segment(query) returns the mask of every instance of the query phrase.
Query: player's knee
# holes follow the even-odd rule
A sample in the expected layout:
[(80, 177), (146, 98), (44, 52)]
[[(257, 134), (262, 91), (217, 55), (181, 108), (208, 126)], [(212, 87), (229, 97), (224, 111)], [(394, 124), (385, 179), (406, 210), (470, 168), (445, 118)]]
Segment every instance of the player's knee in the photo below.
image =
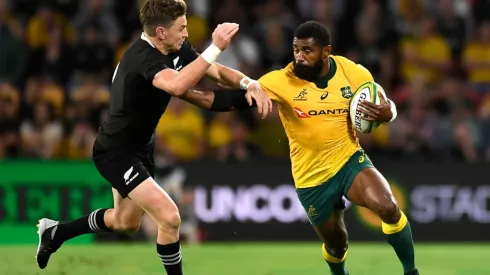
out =
[(181, 218), (178, 209), (175, 209), (166, 214), (164, 222), (166, 227), (173, 229), (179, 229), (181, 222)]
[(175, 230), (179, 229), (181, 223), (181, 219), (178, 208), (174, 203), (170, 209), (161, 209), (159, 214), (156, 218), (157, 223), (159, 228), (161, 229), (170, 230)]
[(395, 224), (400, 220), (401, 216), (400, 210), (398, 206), (394, 201), (391, 201), (380, 205), (379, 206), (376, 212), (383, 222), (387, 223), (388, 224)]
[(335, 245), (329, 246), (325, 244), (326, 250), (329, 255), (334, 257), (338, 259), (342, 259), (345, 255), (348, 249), (348, 243), (346, 242), (340, 244), (340, 243)]
[(125, 223), (121, 223), (119, 226), (119, 232), (130, 233), (134, 233), (139, 231), (140, 227), (140, 223), (132, 222), (129, 222)]
[(139, 218), (138, 220), (128, 219), (116, 219), (115, 221), (112, 229), (117, 232), (130, 233), (134, 233), (138, 231), (139, 231), (141, 222), (140, 222)]

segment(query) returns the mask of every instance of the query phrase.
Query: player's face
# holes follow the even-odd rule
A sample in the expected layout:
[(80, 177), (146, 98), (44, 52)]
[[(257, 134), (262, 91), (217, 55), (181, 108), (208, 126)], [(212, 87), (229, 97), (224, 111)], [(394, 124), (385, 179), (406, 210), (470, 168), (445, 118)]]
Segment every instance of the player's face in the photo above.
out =
[(186, 15), (184, 15), (176, 19), (169, 27), (165, 28), (161, 27), (160, 31), (157, 30), (157, 34), (160, 33), (159, 35), (163, 42), (165, 47), (169, 52), (178, 51), (182, 46), (185, 40), (188, 36)]
[(324, 67), (324, 60), (328, 60), (328, 56), (330, 52), (330, 47), (322, 47), (316, 43), (316, 41), (312, 38), (304, 39), (300, 39), (294, 38), (293, 42), (294, 58), (294, 72), (296, 76), (302, 79), (309, 81), (313, 81), (317, 79), (323, 71)]

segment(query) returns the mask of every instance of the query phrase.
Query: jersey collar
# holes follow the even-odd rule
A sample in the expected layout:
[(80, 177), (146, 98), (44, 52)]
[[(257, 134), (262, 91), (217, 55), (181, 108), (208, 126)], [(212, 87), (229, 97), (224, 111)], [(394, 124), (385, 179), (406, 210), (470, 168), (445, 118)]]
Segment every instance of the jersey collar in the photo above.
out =
[(323, 89), (324, 89), (328, 87), (328, 82), (331, 78), (332, 79), (336, 72), (337, 68), (337, 66), (333, 58), (329, 57), (329, 72), (324, 76), (317, 79), (314, 83), (318, 88)]
[(146, 35), (143, 31), (140, 38), (145, 41), (149, 44), (154, 48), (156, 48), (155, 46), (151, 41)]

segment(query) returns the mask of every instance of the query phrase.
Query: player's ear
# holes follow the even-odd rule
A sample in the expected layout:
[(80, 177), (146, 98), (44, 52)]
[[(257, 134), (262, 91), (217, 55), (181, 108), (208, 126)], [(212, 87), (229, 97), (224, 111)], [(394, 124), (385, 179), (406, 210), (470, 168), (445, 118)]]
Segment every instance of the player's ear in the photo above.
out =
[(156, 36), (161, 39), (165, 39), (166, 31), (167, 30), (163, 27), (160, 26), (156, 28)]
[(332, 46), (330, 45), (329, 45), (323, 48), (323, 55), (325, 58), (329, 56), (330, 55), (332, 50)]

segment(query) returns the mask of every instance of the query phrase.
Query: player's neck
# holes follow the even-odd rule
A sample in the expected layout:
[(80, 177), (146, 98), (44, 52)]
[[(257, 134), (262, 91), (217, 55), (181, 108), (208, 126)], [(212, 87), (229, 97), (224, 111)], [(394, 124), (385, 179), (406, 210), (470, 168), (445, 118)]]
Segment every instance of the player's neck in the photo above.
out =
[(169, 54), (169, 52), (165, 47), (163, 43), (156, 37), (152, 37), (148, 35), (145, 33), (143, 33), (142, 39), (146, 40), (147, 42), (162, 53), (162, 54), (167, 55)]
[(330, 63), (330, 58), (328, 58), (328, 59), (324, 64), (322, 71), (319, 76), (321, 78), (325, 77), (330, 71), (331, 68)]
[(317, 87), (321, 89), (324, 89), (328, 87), (328, 83), (331, 78), (335, 75), (336, 71), (336, 64), (334, 60), (330, 58), (329, 57), (327, 64), (325, 64), (324, 68), (321, 73), (319, 78), (315, 81), (314, 82)]

